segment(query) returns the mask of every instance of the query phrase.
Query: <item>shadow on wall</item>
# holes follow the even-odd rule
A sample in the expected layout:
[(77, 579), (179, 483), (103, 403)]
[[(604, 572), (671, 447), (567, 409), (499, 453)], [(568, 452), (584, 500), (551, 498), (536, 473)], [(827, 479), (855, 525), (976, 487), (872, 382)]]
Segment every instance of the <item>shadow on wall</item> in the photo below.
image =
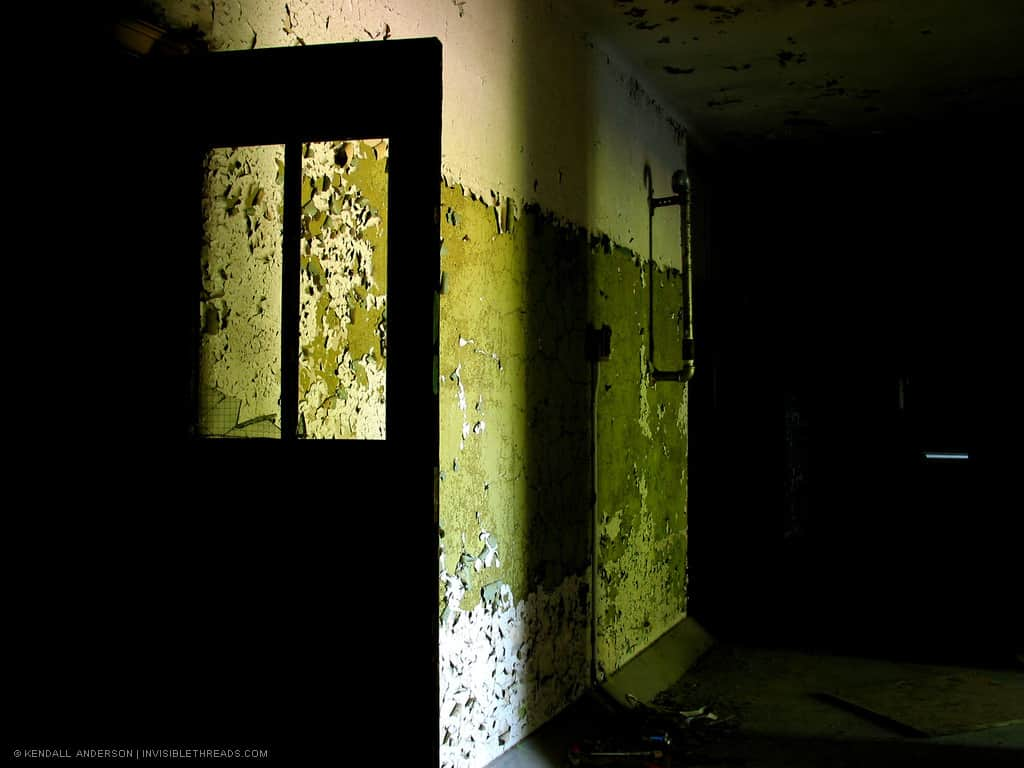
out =
[[(685, 606), (685, 390), (674, 384), (648, 390), (644, 380), (647, 339), (646, 242), (625, 244), (555, 221), (538, 209), (526, 211), (525, 312), (525, 436), (523, 445), (527, 588), (579, 602), (556, 612), (563, 624), (537, 642), (551, 644), (552, 670), (541, 667), (535, 684), (561, 690), (558, 708), (572, 700), (582, 685), (611, 673), (684, 614)], [(600, 144), (614, 119), (597, 113), (609, 104), (597, 88), (621, 88), (618, 99), (634, 99), (642, 112), (647, 97), (635, 81), (611, 83), (594, 72), (607, 63), (581, 39), (562, 41), (527, 11), (520, 32), (527, 55), (522, 59), (525, 176), (537, 201), (561, 201), (562, 208), (585, 216), (597, 207), (598, 184), (624, 184), (626, 179), (598, 176)], [(662, 367), (674, 367), (680, 350), (679, 274), (655, 271), (656, 324)], [(596, 364), (587, 358), (587, 328), (612, 326), (610, 361)], [(562, 88), (543, 87), (552, 64), (559, 69)], [(590, 582), (590, 565), (597, 558), (596, 585)], [(642, 179), (643, 166), (627, 171)], [(633, 225), (646, 233), (647, 220)], [(662, 214), (670, 218), (679, 214), (673, 209)]]
[[(589, 626), (564, 625), (552, 639), (554, 664), (563, 666), (569, 703), (582, 682), (602, 681), (667, 628), (685, 612), (685, 499), (686, 427), (685, 389), (674, 383), (648, 389), (645, 379), (648, 336), (646, 239), (616, 244), (600, 233), (557, 224), (538, 210), (528, 212), (526, 264), (526, 434), (523, 460), (528, 498), (526, 566), (530, 588), (550, 592), (574, 578)], [(651, 120), (648, 98), (636, 80), (612, 71), (614, 65), (573, 29), (562, 40), (528, 11), (523, 17), (523, 76), (524, 169), (537, 201), (562, 201), (562, 207), (585, 217), (610, 196), (597, 185), (629, 185), (643, 178), (643, 165), (630, 169), (621, 157), (613, 160), (618, 176), (608, 176), (608, 133), (628, 130), (618, 117), (600, 112), (628, 100)], [(659, 362), (663, 368), (678, 367), (681, 333), (679, 273), (654, 271)], [(606, 324), (612, 328), (611, 357), (600, 364), (587, 358), (587, 330)], [(554, 64), (565, 87), (543, 87)], [(670, 222), (671, 250), (678, 249), (678, 225)], [(632, 221), (635, 231), (646, 233), (650, 221)], [(569, 610), (558, 612), (571, 622), (583, 617)], [(671, 220), (679, 215), (675, 207), (659, 214)], [(589, 569), (596, 559), (594, 584)]]
[[(648, 332), (646, 242), (615, 243), (600, 234), (554, 220), (540, 209), (526, 210), (525, 314), (525, 448), (522, 459), (527, 499), (525, 521), (527, 589), (559, 595), (559, 626), (536, 642), (550, 644), (551, 669), (539, 668), (538, 687), (552, 686), (557, 709), (574, 700), (583, 686), (605, 678), (672, 624), (685, 611), (685, 391), (675, 384), (648, 390), (644, 377)], [(600, 67), (613, 67), (574, 30), (564, 32), (564, 41), (532, 14), (538, 4), (524, 4), (521, 70), (525, 176), (537, 201), (561, 201), (562, 208), (584, 217), (598, 208), (599, 184), (629, 184), (626, 178), (601, 176), (598, 156), (616, 119), (598, 112), (615, 100), (633, 99), (643, 112), (646, 96), (635, 80), (616, 82)], [(667, 368), (677, 361), (680, 347), (679, 273), (654, 272), (660, 362)], [(587, 357), (588, 327), (612, 326), (611, 357), (600, 364)], [(630, 170), (616, 157), (615, 168), (642, 180), (643, 165)], [(632, 223), (638, 232), (647, 232), (647, 220)], [(557, 81), (548, 76), (551, 65), (561, 72)], [(601, 88), (621, 89), (609, 100)], [(564, 87), (540, 87), (540, 83), (563, 82)], [(591, 583), (591, 566), (596, 559), (596, 584)], [(661, 215), (677, 216), (676, 208)]]
[[(523, 457), (528, 505), (526, 566), (531, 588), (552, 592), (568, 578), (577, 576), (582, 610), (573, 615), (592, 620), (587, 583), (592, 547), (593, 496), (591, 375), (585, 353), (588, 313), (589, 266), (586, 231), (572, 226), (556, 226), (537, 209), (525, 222), (534, 229), (528, 240), (525, 269), (527, 297), (525, 391), (526, 443)], [(524, 4), (521, 63), (524, 176), (533, 187), (534, 200), (565, 200), (565, 209), (586, 212), (590, 208), (592, 146), (595, 139), (593, 75), (577, 30), (566, 30), (558, 37), (538, 16), (541, 4)], [(567, 654), (559, 654), (553, 663), (566, 667), (573, 689), (590, 681), (590, 626), (566, 627), (560, 630), (572, 638)], [(547, 70), (553, 62), (561, 71), (561, 77), (552, 81)], [(542, 86), (551, 82), (562, 82), (562, 87)]]
[[(442, 190), (441, 263), (446, 285), (441, 304), (441, 544), (442, 548), (441, 647), (441, 765), (481, 766), (547, 720), (582, 693), (590, 679), (589, 574), (593, 500), (590, 366), (584, 355), (588, 309), (588, 242), (585, 230), (557, 221), (533, 202), (522, 211), (497, 194), (461, 189), (453, 179)], [(516, 106), (521, 123), (507, 132), (521, 141), (522, 176), (531, 180), (525, 197), (585, 212), (588, 206), (591, 129), (590, 72), (576, 40), (560, 46), (528, 3), (521, 3), (515, 35), (525, 53), (515, 74), (522, 86), (507, 89), (523, 99)], [(555, 78), (547, 71), (554, 60), (561, 71)]]

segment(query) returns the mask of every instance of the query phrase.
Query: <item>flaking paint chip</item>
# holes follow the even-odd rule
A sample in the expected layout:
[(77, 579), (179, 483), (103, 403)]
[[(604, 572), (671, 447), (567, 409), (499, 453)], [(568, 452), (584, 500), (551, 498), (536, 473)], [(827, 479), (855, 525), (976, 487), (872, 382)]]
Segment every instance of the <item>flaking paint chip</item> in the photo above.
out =
[(481, 596), (485, 603), (492, 604), (500, 597), (502, 597), (504, 592), (508, 589), (507, 585), (502, 581), (498, 580), (484, 586), (481, 590)]

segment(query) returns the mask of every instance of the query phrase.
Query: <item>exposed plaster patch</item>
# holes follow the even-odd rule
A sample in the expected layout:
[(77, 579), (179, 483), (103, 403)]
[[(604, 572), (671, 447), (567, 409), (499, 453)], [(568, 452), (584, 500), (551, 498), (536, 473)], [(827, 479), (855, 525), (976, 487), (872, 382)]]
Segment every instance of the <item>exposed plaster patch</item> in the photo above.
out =
[(641, 432), (648, 440), (653, 440), (653, 435), (650, 423), (650, 408), (649, 395), (650, 387), (646, 384), (649, 375), (648, 354), (647, 344), (643, 338), (639, 348), (640, 357), (639, 364), (639, 380), (641, 384), (639, 388), (639, 416), (638, 420)]
[(487, 567), (501, 567), (501, 562), (498, 556), (498, 546), (497, 537), (493, 534), (483, 530), (480, 535), (480, 539), (483, 544), (483, 549), (477, 559), (481, 565), (477, 570)]
[(465, 449), (465, 441), (469, 434), (471, 429), (467, 414), (468, 408), (466, 396), (466, 391), (463, 383), (461, 374), (462, 364), (460, 363), (452, 373), (450, 379), (456, 383), (458, 388), (457, 393), (459, 409), (463, 415), (462, 429), (460, 445), (460, 450)]
[[(443, 768), (478, 768), (487, 764), (580, 695), (586, 689), (589, 652), (587, 581), (573, 574), (550, 592), (539, 590), (516, 602), (508, 585), (498, 579), (481, 587), (481, 601), (471, 611), (451, 610), (444, 615), (440, 628), (440, 763)], [(444, 583), (463, 584), (459, 579), (442, 571)], [(582, 663), (564, 664), (564, 659), (577, 659)]]

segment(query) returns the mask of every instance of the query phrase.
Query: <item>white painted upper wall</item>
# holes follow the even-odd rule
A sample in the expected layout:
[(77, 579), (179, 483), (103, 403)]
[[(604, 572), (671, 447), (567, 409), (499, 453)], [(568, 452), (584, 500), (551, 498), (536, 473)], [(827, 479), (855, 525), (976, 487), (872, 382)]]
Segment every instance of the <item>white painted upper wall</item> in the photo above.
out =
[[(442, 173), (485, 197), (493, 193), (520, 203), (535, 202), (558, 216), (647, 256), (648, 218), (643, 167), (650, 165), (656, 195), (669, 195), (672, 172), (685, 166), (685, 140), (680, 122), (650, 97), (650, 93), (623, 63), (595, 45), (572, 10), (553, 0), (288, 0), (163, 0), (159, 3), (174, 26), (199, 26), (215, 51), (298, 45), (300, 37), (306, 45), (390, 38), (437, 37), (443, 44), (443, 82)], [(348, 87), (336, 89), (296, 82), (296, 93), (306, 93), (306, 104), (334, 94), (362, 108), (390, 95), (375, 92), (373, 72), (337, 73)], [(678, 215), (666, 208), (655, 216), (655, 258), (664, 265), (679, 266)], [(263, 96), (279, 99), (282, 108), (295, 101), (286, 94)]]

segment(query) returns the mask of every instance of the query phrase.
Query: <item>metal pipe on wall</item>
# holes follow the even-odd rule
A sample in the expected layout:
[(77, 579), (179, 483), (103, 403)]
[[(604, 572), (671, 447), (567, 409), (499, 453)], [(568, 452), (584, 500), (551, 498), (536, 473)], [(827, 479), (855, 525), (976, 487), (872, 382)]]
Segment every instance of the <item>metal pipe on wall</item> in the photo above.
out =
[[(680, 169), (673, 174), (671, 184), (674, 195), (666, 197), (654, 197), (649, 167), (644, 173), (648, 184), (649, 215), (651, 222), (649, 229), (649, 259), (648, 264), (649, 276), (649, 359), (650, 363), (649, 382), (652, 387), (660, 381), (675, 381), (686, 384), (693, 376), (695, 371), (695, 345), (693, 329), (692, 275), (690, 205), (691, 197), (689, 180), (685, 170)], [(680, 209), (680, 233), (682, 288), (682, 368), (671, 371), (658, 369), (655, 363), (654, 302), (653, 216), (656, 208), (678, 205)]]

